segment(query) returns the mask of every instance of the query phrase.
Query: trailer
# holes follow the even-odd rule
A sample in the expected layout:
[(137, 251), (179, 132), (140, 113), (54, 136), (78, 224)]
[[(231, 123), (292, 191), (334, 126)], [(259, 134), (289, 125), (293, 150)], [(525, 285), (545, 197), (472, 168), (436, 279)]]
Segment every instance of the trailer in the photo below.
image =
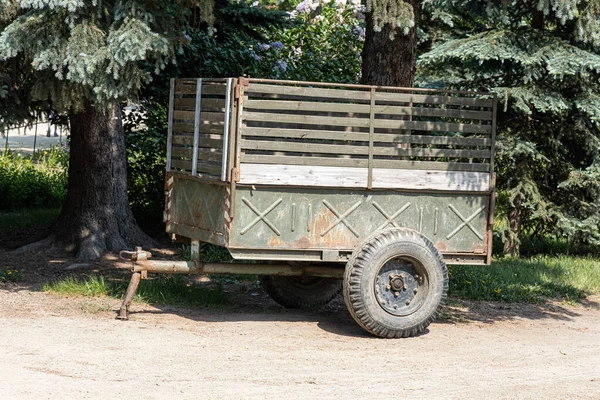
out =
[[(325, 304), (342, 291), (351, 316), (367, 331), (379, 337), (408, 337), (423, 331), (436, 316), (449, 288), (446, 263), (487, 265), (491, 262), (494, 200), (494, 152), (497, 100), (488, 93), (239, 78), (218, 79), (171, 79), (168, 125), (165, 219), (167, 232), (180, 239), (187, 238), (191, 244), (191, 261), (150, 261), (151, 254), (139, 248), (121, 255), (133, 261), (134, 271), (118, 317), (126, 319), (138, 282), (149, 273), (217, 274), (224, 273), (260, 275), (263, 288), (276, 301), (286, 307), (312, 307)], [(236, 263), (228, 264), (201, 262), (200, 242), (226, 247)]]

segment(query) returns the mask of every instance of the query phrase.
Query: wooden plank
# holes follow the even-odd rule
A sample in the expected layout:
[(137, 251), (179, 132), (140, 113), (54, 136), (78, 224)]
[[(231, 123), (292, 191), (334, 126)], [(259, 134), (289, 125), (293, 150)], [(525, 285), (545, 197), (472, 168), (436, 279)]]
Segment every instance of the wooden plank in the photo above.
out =
[(397, 147), (376, 147), (372, 150), (374, 155), (387, 156), (393, 156), (404, 157), (408, 156), (427, 157), (439, 157), (462, 158), (482, 158), (489, 159), (492, 153), (488, 150), (449, 149), (425, 148), (401, 148), (399, 144)]
[(493, 99), (486, 99), (467, 97), (430, 95), (418, 94), (383, 92), (376, 92), (376, 101), (383, 101), (409, 103), (438, 104), (483, 107), (491, 108), (493, 105)]
[(368, 154), (368, 146), (336, 145), (317, 143), (291, 142), (268, 141), (248, 140), (243, 139), (241, 144), (243, 149), (250, 150), (259, 150), (280, 151), (306, 153), (337, 154), (366, 155)]
[(170, 82), (169, 107), (168, 112), (168, 120), (167, 143), (166, 166), (166, 172), (171, 171), (171, 152), (173, 136), (173, 117), (174, 107), (175, 85), (175, 79), (171, 77)]
[[(327, 126), (356, 127), (365, 128), (369, 128), (369, 118), (349, 117), (335, 117), (304, 115), (251, 112), (246, 112), (242, 115), (245, 121), (252, 121), (269, 122), (285, 124), (297, 124)], [(466, 133), (480, 133), (491, 134), (491, 125), (436, 122), (422, 121), (392, 120), (375, 119), (375, 129), (389, 129), (410, 130), (433, 131), (461, 132)]]
[(301, 101), (275, 100), (267, 100), (249, 99), (244, 102), (244, 108), (247, 109), (270, 110), (293, 111), (326, 112), (355, 113), (370, 114), (370, 107), (367, 103), (366, 105), (347, 103), (335, 103), (311, 100)]
[(205, 173), (213, 175), (220, 175), (221, 173), (221, 169), (222, 169), (220, 165), (218, 165), (206, 162), (198, 161), (197, 166), (197, 171), (200, 173)]
[[(240, 184), (258, 184), (304, 186), (335, 187), (367, 187), (367, 169), (361, 168), (291, 165), (277, 165), (249, 164), (243, 163), (240, 168)], [(388, 189), (434, 190), (445, 191), (489, 191), (489, 173), (472, 172), (381, 169), (373, 169), (373, 188)]]
[(193, 155), (193, 151), (192, 147), (178, 147), (174, 146), (172, 149), (172, 153), (171, 153), (173, 157), (182, 157), (192, 159)]
[(304, 96), (312, 98), (324, 98), (350, 100), (370, 100), (370, 87), (365, 87), (366, 90), (354, 90), (332, 89), (301, 87), (282, 85), (277, 85), (250, 83), (245, 89), (245, 93), (258, 93), (275, 94), (285, 96), (289, 95)]
[[(204, 98), (202, 100), (202, 108), (204, 109), (208, 108), (213, 109), (218, 109), (223, 113), (225, 105), (225, 101), (220, 99)], [(177, 108), (195, 108), (195, 97), (191, 98), (174, 98), (174, 106), (177, 110)]]
[[(199, 135), (198, 144), (201, 147), (211, 148), (215, 148), (219, 149), (222, 148), (223, 144), (222, 138), (214, 138), (216, 139), (209, 138), (205, 138), (206, 135)], [(174, 144), (192, 146), (193, 144), (193, 136), (183, 136), (177, 135), (179, 136), (174, 136), (173, 141)]]
[[(204, 123), (200, 127), (200, 133), (223, 135), (223, 124), (213, 124), (213, 125)], [(174, 123), (173, 126), (173, 131), (177, 133), (194, 133), (194, 124), (186, 123)]]
[(198, 160), (209, 161), (217, 162), (220, 166), (222, 159), (222, 150), (220, 149), (216, 149), (198, 148)]
[(313, 157), (291, 156), (265, 155), (261, 154), (241, 154), (241, 163), (266, 164), (299, 165), (329, 166), (348, 167), (367, 167), (368, 163), (367, 159), (340, 158), (334, 157)]
[[(244, 136), (304, 139), (354, 141), (367, 142), (369, 137), (367, 132), (354, 132), (319, 130), (297, 129), (269, 128), (255, 127), (246, 127), (242, 130)], [(454, 145), (467, 146), (490, 146), (492, 142), (489, 138), (480, 138), (445, 136), (417, 135), (391, 134), (375, 134), (374, 136), (374, 142), (406, 143), (425, 144)]]
[[(200, 117), (202, 122), (224, 122), (224, 113), (220, 112), (210, 112), (204, 111), (204, 99), (202, 99), (202, 108)], [(175, 110), (174, 115), (174, 119), (179, 120), (194, 120), (195, 116), (195, 111), (187, 111)]]
[(270, 113), (248, 112), (244, 112), (243, 117), (245, 121), (274, 122), (285, 124), (325, 125), (330, 126), (358, 127), (369, 128), (369, 118), (346, 118), (306, 115), (282, 114)]
[(490, 163), (472, 163), (450, 162), (426, 161), (397, 160), (391, 159), (375, 159), (373, 162), (375, 168), (394, 169), (430, 170), (453, 171), (490, 172)]
[[(225, 93), (226, 87), (225, 83), (219, 84), (214, 84), (204, 83), (202, 90), (202, 96), (207, 95), (220, 95), (225, 97)], [(196, 94), (196, 84), (182, 84), (178, 80), (175, 89), (175, 94)]]
[(333, 140), (356, 141), (369, 141), (368, 133), (324, 130), (293, 129), (277, 128), (249, 127), (244, 127), (242, 134), (246, 137), (250, 136), (283, 138), (306, 139)]
[(473, 133), (490, 134), (492, 129), (491, 125), (470, 124), (422, 121), (391, 120), (375, 119), (375, 128), (396, 129), (416, 130), (427, 131), (439, 131), (452, 132)]
[[(360, 167), (368, 167), (368, 160), (365, 158), (359, 159), (353, 158), (319, 157), (285, 156), (254, 154), (242, 154), (241, 159), (242, 163), (263, 164), (299, 165), (314, 166)], [(478, 163), (456, 163), (425, 161), (395, 160), (391, 160), (373, 159), (373, 166), (377, 168), (424, 170), (453, 171), (488, 172), (490, 164)]]
[(171, 163), (172, 167), (175, 168), (182, 169), (187, 171), (191, 171), (192, 169), (192, 161), (190, 160), (181, 160), (174, 159)]
[[(291, 111), (328, 112), (370, 114), (370, 106), (367, 104), (337, 103), (318, 101), (307, 101), (271, 100), (249, 99), (244, 102), (244, 109)], [(471, 119), (489, 121), (492, 117), (492, 111), (479, 111), (433, 108), (400, 106), (388, 105), (375, 105), (374, 110), (376, 115), (382, 114), (386, 115), (419, 116), (444, 117), (462, 119)]]

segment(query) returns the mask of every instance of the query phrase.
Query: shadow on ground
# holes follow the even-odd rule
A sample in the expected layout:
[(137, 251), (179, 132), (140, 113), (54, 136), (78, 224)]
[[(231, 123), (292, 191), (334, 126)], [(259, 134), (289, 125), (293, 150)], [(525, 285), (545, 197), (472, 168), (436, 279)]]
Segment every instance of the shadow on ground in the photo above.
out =
[[(291, 310), (283, 308), (270, 299), (258, 285), (244, 281), (241, 285), (234, 283), (223, 284), (223, 288), (230, 297), (230, 305), (226, 307), (193, 308), (180, 306), (154, 304), (150, 307), (135, 302), (132, 307), (131, 318), (135, 319), (148, 315), (174, 315), (194, 321), (215, 322), (270, 321), (283, 322), (299, 322), (314, 323), (324, 331), (343, 336), (373, 338), (357, 325), (347, 311), (341, 294), (328, 305), (316, 310)], [(78, 263), (67, 254), (56, 249), (35, 254), (16, 255), (0, 249), (0, 269), (15, 269), (21, 271), (22, 281), (15, 283), (0, 283), (0, 292), (10, 293), (27, 292), (40, 292), (43, 282), (55, 280), (70, 276), (84, 277), (94, 273), (108, 278), (128, 281), (130, 274), (128, 263), (122, 262), (113, 256), (96, 262)], [(580, 315), (586, 307), (600, 309), (598, 298), (584, 300), (579, 304), (572, 306), (559, 301), (549, 301), (543, 304), (504, 303), (484, 301), (466, 301), (458, 299), (450, 299), (449, 304), (443, 307), (439, 317), (435, 324), (459, 324), (478, 323), (491, 324), (503, 321), (553, 319), (567, 322)], [(178, 257), (171, 249), (160, 254), (161, 258)], [(72, 296), (66, 301), (90, 301), (90, 298)], [(199, 284), (209, 287), (213, 282), (205, 280)], [(111, 304), (119, 304), (118, 299), (112, 299)], [(116, 316), (118, 305), (113, 310)], [(154, 254), (159, 254), (158, 250), (153, 250)]]

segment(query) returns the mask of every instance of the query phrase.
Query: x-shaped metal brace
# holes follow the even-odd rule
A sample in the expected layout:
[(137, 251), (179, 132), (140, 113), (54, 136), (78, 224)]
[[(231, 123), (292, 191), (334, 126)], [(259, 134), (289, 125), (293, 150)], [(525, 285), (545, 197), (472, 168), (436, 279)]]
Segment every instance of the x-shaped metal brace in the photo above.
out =
[(375, 208), (386, 218), (386, 222), (377, 228), (377, 230), (385, 229), (389, 224), (396, 228), (400, 227), (394, 222), (395, 219), (407, 209), (408, 209), (411, 204), (412, 203), (408, 202), (401, 208), (395, 213), (391, 216), (387, 214), (387, 213), (377, 202), (373, 201), (372, 203)]
[(363, 201), (359, 201), (344, 213), (342, 214), (335, 209), (330, 203), (323, 199), (323, 203), (338, 219), (325, 229), (325, 231), (321, 233), (321, 236), (324, 236), (340, 223), (343, 223), (357, 238), (360, 236), (358, 233), (346, 219), (348, 216), (358, 208), (359, 208)]
[(467, 218), (463, 217), (463, 216), (454, 206), (450, 204), (449, 207), (461, 220), (463, 222), (446, 237), (447, 241), (450, 239), (466, 226), (481, 240), (483, 240), (483, 236), (472, 226), (470, 222), (484, 210), (485, 210), (485, 206), (480, 207), (480, 208)]
[(269, 206), (266, 210), (262, 212), (257, 209), (250, 201), (243, 197), (242, 201), (258, 216), (239, 232), (242, 235), (246, 233), (255, 225), (262, 220), (273, 232), (279, 236), (282, 234), (266, 216), (273, 210), (282, 202), (281, 198)]

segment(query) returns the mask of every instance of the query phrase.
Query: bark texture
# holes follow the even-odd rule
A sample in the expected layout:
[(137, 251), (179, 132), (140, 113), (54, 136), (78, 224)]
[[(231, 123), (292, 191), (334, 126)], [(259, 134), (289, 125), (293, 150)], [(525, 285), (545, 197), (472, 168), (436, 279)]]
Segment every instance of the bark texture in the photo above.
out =
[(520, 257), (520, 244), (519, 239), (521, 235), (522, 225), (522, 205), (523, 199), (519, 194), (515, 199), (513, 208), (510, 210), (508, 215), (509, 219), (510, 232), (506, 241), (505, 241), (503, 250), (505, 255), (509, 255), (513, 257)]
[(375, 32), (372, 13), (366, 13), (366, 35), (362, 55), (362, 83), (367, 85), (388, 86), (413, 87), (414, 83), (416, 60), (416, 48), (417, 44), (416, 29), (421, 4), (421, 0), (405, 0), (413, 6), (415, 18), (415, 26), (410, 30), (407, 36), (398, 28), (394, 40), (390, 40), (390, 34), (394, 28), (387, 24), (382, 28), (381, 32)]
[(118, 104), (100, 108), (88, 103), (82, 112), (70, 116), (71, 136), (71, 144), (67, 198), (62, 212), (54, 226), (59, 241), (66, 244), (68, 250), (77, 251), (77, 259), (94, 260), (109, 251), (118, 251), (135, 246), (149, 246), (153, 244), (152, 239), (142, 232), (136, 223), (129, 205), (127, 191), (127, 171), (125, 145), (121, 117), (121, 110)]

